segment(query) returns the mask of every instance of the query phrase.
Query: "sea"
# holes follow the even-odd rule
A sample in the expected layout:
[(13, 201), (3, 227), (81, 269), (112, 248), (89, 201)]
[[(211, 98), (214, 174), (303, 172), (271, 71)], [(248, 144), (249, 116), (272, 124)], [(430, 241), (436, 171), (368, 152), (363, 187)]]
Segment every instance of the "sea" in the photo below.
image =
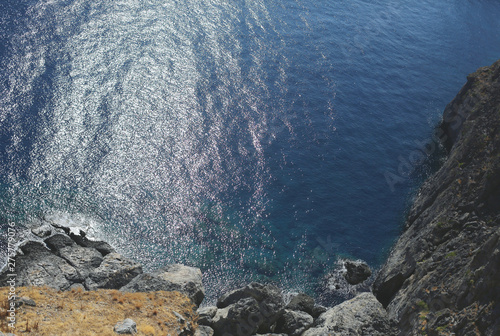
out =
[(375, 270), (381, 266), (402, 229), (405, 215), (422, 181), (436, 170), (446, 153), (433, 135), (445, 108), (466, 81), (466, 75), (500, 58), (500, 2), (495, 0), (369, 0), (1, 0), (0, 5), (0, 189), (1, 257), (5, 260), (8, 223), (14, 223), (19, 232), (45, 221), (84, 229), (91, 237), (109, 241), (120, 253), (143, 264), (146, 272), (170, 263), (181, 263), (202, 269), (209, 304), (223, 292), (253, 281), (276, 284), (288, 293), (304, 291), (321, 300), (326, 289), (323, 281), (346, 259), (363, 260)]

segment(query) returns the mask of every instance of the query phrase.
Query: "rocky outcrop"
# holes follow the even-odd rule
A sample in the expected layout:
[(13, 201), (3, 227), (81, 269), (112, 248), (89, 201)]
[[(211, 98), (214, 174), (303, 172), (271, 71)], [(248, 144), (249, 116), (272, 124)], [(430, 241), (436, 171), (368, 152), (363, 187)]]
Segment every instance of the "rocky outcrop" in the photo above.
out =
[[(120, 255), (107, 242), (89, 240), (83, 231), (55, 225), (47, 222), (31, 230), (31, 236), (19, 246), (16, 257), (17, 274), (16, 281), (16, 286), (48, 286), (62, 291), (79, 287), (86, 290), (107, 289), (119, 289), (130, 292), (167, 291), (177, 291), (189, 297), (198, 306), (205, 297), (200, 269), (175, 264), (169, 265), (153, 273), (143, 274), (141, 265)], [(6, 266), (0, 273), (0, 282), (3, 286), (7, 286), (8, 270)]]
[(425, 334), (430, 335), (500, 335), (500, 132), (500, 60), (490, 67), (482, 68), (467, 77), (467, 82), (454, 100), (446, 107), (440, 134), (449, 151), (449, 156), (439, 171), (427, 180), (421, 188), (409, 213), (405, 229), (379, 273), (374, 285), (374, 293), (387, 309), (389, 316), (398, 320), (401, 335)]
[(390, 336), (397, 335), (397, 329), (394, 321), (389, 318), (387, 313), (380, 303), (372, 293), (362, 293), (354, 298), (332, 308), (323, 313), (314, 323), (314, 327), (309, 329), (301, 335), (306, 336), (333, 335), (340, 336)]
[(130, 292), (146, 292), (163, 290), (164, 291), (178, 291), (185, 294), (198, 306), (202, 301), (204, 297), (204, 288), (202, 282), (202, 274), (200, 269), (177, 264), (170, 264), (152, 273), (145, 273), (138, 276), (121, 288), (121, 291)]

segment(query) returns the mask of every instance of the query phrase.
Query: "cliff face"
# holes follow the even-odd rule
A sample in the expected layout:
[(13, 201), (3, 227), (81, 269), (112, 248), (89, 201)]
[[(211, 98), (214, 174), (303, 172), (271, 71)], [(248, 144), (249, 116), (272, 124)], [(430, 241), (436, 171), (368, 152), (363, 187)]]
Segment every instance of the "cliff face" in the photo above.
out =
[(440, 170), (424, 183), (408, 216), (405, 229), (378, 275), (373, 288), (375, 295), (386, 308), (390, 316), (400, 323), (400, 335), (447, 335), (453, 332), (457, 335), (500, 335), (500, 122), (500, 60), (491, 66), (482, 68), (467, 77), (467, 82), (456, 97), (445, 109), (442, 126), (442, 139), (449, 150), (449, 157)]

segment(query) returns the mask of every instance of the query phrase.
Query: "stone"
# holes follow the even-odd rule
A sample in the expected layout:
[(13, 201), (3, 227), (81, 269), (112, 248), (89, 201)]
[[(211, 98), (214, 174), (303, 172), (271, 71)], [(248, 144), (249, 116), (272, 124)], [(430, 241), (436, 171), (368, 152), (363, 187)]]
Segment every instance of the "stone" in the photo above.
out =
[[(381, 268), (373, 284), (373, 292), (386, 309), (391, 318), (397, 319), (401, 335), (411, 335), (419, 333), (436, 334), (435, 326), (448, 334), (467, 335), (465, 334), (500, 335), (500, 293), (498, 285), (500, 277), (500, 156), (498, 151), (500, 144), (500, 59), (491, 66), (481, 68), (467, 77), (467, 81), (458, 94), (445, 108), (441, 125), (436, 129), (432, 142), (419, 146), (421, 150), (430, 154), (438, 154), (439, 142), (444, 143), (448, 154), (440, 168), (425, 181), (416, 195), (413, 204), (409, 210), (403, 232), (393, 247), (385, 263)], [(449, 309), (447, 315), (452, 317), (443, 325), (441, 314)], [(419, 317), (425, 315), (425, 326)], [(476, 330), (468, 331), (469, 326)]]
[(25, 305), (29, 306), (36, 307), (36, 304), (34, 300), (28, 297), (22, 297), (18, 299), (19, 305)]
[(293, 299), (286, 305), (285, 309), (287, 309), (297, 311), (302, 311), (312, 315), (313, 313), (315, 302), (314, 304), (314, 299), (308, 295), (304, 293), (300, 293), (291, 298)]
[(302, 311), (296, 311), (285, 309), (284, 313), (281, 316), (277, 321), (275, 331), (278, 332), (287, 334), (290, 336), (300, 336), (301, 334), (312, 326), (314, 321), (312, 316)]
[[(28, 242), (25, 246), (23, 255), (16, 255), (16, 269), (17, 273), (16, 282), (16, 286), (48, 286), (60, 290), (67, 290), (74, 282), (78, 282), (82, 280), (80, 275), (77, 270), (61, 257), (55, 255), (41, 243), (37, 242)], [(0, 283), (4, 284), (8, 280), (8, 276), (7, 268), (4, 268), (0, 275)]]
[(258, 331), (269, 332), (272, 326), (280, 316), (284, 309), (284, 303), (282, 294), (280, 289), (272, 285), (266, 285), (254, 282), (253, 282), (246, 286), (232, 291), (220, 297), (217, 303), (217, 307), (224, 308), (239, 302), (244, 299), (253, 298), (258, 304), (259, 316), (262, 321), (260, 322)]
[(314, 322), (314, 326), (303, 333), (302, 336), (313, 336), (333, 334), (337, 336), (350, 336), (354, 335), (365, 336), (396, 336), (398, 333), (395, 323), (389, 319), (387, 313), (381, 304), (372, 293), (365, 292), (330, 309), (324, 313)]
[(328, 310), (326, 307), (319, 305), (315, 305), (313, 308), (311, 315), (312, 315), (314, 319), (315, 319), (320, 316), (320, 315)]
[(96, 249), (83, 247), (76, 245), (66, 246), (58, 250), (58, 255), (64, 259), (77, 270), (81, 277), (82, 281), (89, 276), (90, 272), (92, 272), (95, 268), (99, 267), (103, 260), (102, 256)]
[(202, 325), (211, 326), (213, 317), (214, 317), (217, 312), (217, 307), (215, 306), (210, 306), (208, 307), (198, 308), (197, 312), (199, 317), (198, 318), (198, 324)]
[(43, 238), (47, 237), (51, 235), (53, 231), (53, 227), (51, 225), (47, 224), (44, 224), (35, 228), (31, 229), (31, 232), (35, 235), (41, 238)]
[(350, 285), (356, 285), (362, 283), (370, 277), (372, 273), (370, 267), (365, 263), (361, 261), (356, 261), (346, 260), (344, 262), (344, 266), (347, 272), (343, 275)]
[(228, 335), (249, 336), (255, 334), (259, 329), (263, 322), (264, 318), (260, 311), (258, 302), (253, 298), (244, 298), (222, 309), (218, 309), (216, 314), (213, 319), (212, 327), (215, 331), (215, 335)]
[(210, 327), (203, 325), (199, 325), (197, 329), (194, 334), (194, 336), (213, 336), (214, 334), (214, 330)]
[(128, 284), (135, 278), (142, 273), (142, 266), (139, 264), (124, 257), (117, 253), (110, 253), (104, 257), (103, 260), (99, 266), (91, 271), (86, 282), (86, 285), (89, 290), (100, 288), (109, 289), (119, 289)]
[(58, 233), (44, 240), (46, 244), (52, 251), (56, 252), (65, 247), (74, 245), (76, 244), (70, 237), (66, 235), (61, 233)]
[(131, 319), (128, 318), (123, 321), (119, 322), (115, 325), (113, 330), (118, 334), (133, 334), (137, 333), (137, 326), (135, 322)]
[(152, 273), (145, 273), (138, 276), (119, 290), (129, 292), (141, 292), (158, 291), (162, 290), (167, 291), (178, 291), (189, 297), (195, 305), (199, 306), (204, 297), (204, 288), (202, 282), (202, 275), (200, 269), (178, 264), (170, 264)]

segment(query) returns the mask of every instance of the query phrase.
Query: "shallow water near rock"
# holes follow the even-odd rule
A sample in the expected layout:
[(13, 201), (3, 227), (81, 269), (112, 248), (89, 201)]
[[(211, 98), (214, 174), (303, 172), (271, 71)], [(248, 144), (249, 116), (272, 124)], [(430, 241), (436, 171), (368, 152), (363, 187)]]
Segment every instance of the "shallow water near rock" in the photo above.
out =
[(25, 1), (4, 0), (0, 5), (1, 48), (0, 53), (0, 198), (2, 230), (9, 221), (21, 226), (35, 225), (40, 218), (70, 226), (81, 226), (91, 235), (108, 241), (121, 253), (136, 260), (150, 270), (175, 261), (203, 269), (209, 302), (226, 290), (254, 280), (275, 282), (287, 291), (306, 291), (319, 297), (322, 289), (317, 286), (339, 257), (363, 259), (374, 268), (382, 263), (397, 234), (412, 192), (437, 163), (431, 160), (419, 166), (421, 148), (433, 155), (439, 152), (431, 136), (444, 108), (465, 81), (465, 76), (480, 66), (491, 64), (500, 55), (500, 4), (492, 0), (479, 3), (445, 2), (286, 1), (93, 1), (83, 0)]

